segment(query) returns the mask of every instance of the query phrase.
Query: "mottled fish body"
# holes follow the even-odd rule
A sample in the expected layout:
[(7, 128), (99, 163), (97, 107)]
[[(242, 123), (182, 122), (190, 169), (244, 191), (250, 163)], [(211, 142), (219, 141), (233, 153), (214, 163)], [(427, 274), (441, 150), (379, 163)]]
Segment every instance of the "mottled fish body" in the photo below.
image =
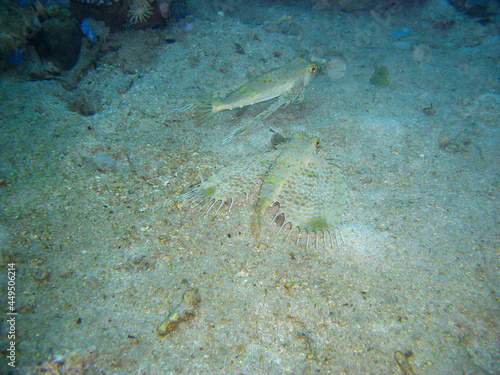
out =
[(341, 222), (346, 200), (346, 188), (343, 175), (339, 169), (317, 154), (317, 148), (320, 141), (318, 137), (303, 137), (300, 133), (296, 133), (291, 141), (281, 149), (247, 158), (222, 169), (217, 173), (180, 197), (178, 201), (185, 201), (194, 205), (203, 204), (202, 208), (209, 205), (208, 211), (217, 204), (219, 210), (225, 202), (230, 202), (230, 210), (234, 200), (241, 195), (249, 192), (258, 182), (262, 182), (257, 200), (253, 207), (252, 230), (255, 240), (259, 241), (263, 217), (267, 208), (275, 203), (279, 203), (279, 211), (277, 216), (284, 214), (284, 222), (279, 231), (287, 224), (291, 224), (289, 235), (295, 228), (299, 229), (298, 243), (303, 230), (307, 232), (307, 246), (309, 242), (309, 236), (313, 231), (316, 235), (316, 246), (318, 246), (318, 234), (322, 231), (325, 244), (326, 240), (325, 232), (329, 234), (331, 247), (333, 247), (333, 237)]
[(260, 234), (262, 219), (266, 209), (275, 203), (282, 192), (283, 187), (290, 181), (291, 176), (297, 170), (309, 164), (316, 156), (316, 149), (319, 145), (320, 141), (319, 137), (304, 138), (300, 133), (295, 133), (293, 138), (274, 160), (262, 183), (258, 199), (253, 209), (252, 231), (257, 241)]
[(221, 100), (217, 100), (207, 95), (200, 98), (190, 107), (194, 107), (196, 126), (200, 125), (221, 111), (234, 109), (252, 105), (273, 99), (278, 98), (278, 101), (263, 112), (254, 118), (250, 124), (246, 124), (232, 132), (224, 141), (226, 142), (241, 134), (257, 123), (262, 121), (281, 107), (285, 107), (294, 101), (300, 101), (303, 97), (305, 88), (314, 76), (317, 70), (316, 64), (305, 61), (303, 58), (297, 58), (287, 65), (268, 72), (247, 82)]
[(227, 95), (225, 99), (219, 102), (215, 101), (213, 104), (213, 111), (217, 113), (224, 110), (230, 110), (247, 106), (259, 103), (276, 98), (295, 89), (301, 89), (308, 85), (316, 71), (316, 65), (305, 61), (303, 58), (297, 58), (287, 65), (270, 71), (247, 82), (234, 91)]

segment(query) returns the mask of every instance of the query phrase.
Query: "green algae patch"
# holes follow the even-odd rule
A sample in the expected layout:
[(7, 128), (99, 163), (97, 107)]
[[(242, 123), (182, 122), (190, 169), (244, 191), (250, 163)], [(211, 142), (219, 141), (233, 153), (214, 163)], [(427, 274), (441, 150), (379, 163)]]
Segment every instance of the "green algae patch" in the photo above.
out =
[(383, 87), (387, 86), (389, 85), (389, 81), (388, 77), (389, 73), (389, 69), (385, 66), (381, 66), (376, 69), (370, 79), (370, 83), (376, 86)]

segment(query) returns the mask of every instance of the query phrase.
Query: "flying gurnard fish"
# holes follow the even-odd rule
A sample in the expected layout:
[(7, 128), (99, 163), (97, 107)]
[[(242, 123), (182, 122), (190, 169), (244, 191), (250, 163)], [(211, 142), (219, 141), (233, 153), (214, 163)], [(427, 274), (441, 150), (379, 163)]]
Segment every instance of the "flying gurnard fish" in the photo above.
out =
[[(287, 239), (295, 228), (299, 229), (298, 243), (304, 230), (308, 233), (306, 247), (308, 247), (310, 234), (315, 232), (315, 244), (318, 248), (319, 233), (323, 233), (323, 241), (325, 245), (329, 243), (333, 248), (333, 237), (337, 235), (334, 230), (339, 229), (346, 200), (346, 187), (341, 170), (319, 155), (317, 151), (320, 141), (319, 137), (305, 137), (299, 133), (295, 133), (292, 140), (280, 149), (253, 156), (226, 167), (205, 181), (193, 187), (189, 191), (177, 198), (177, 203), (185, 202), (190, 206), (201, 206), (200, 210), (208, 206), (207, 213), (218, 203), (217, 213), (225, 202), (230, 202), (229, 211), (235, 199), (244, 194), (248, 197), (250, 191), (257, 183), (261, 182), (260, 190), (252, 211), (252, 230), (256, 243), (259, 239), (264, 215), (267, 208), (279, 202), (279, 211), (273, 221), (280, 215), (284, 214), (284, 220), (280, 230), (289, 223), (290, 229)], [(328, 233), (330, 239), (327, 243), (326, 233)]]
[(233, 130), (229, 135), (224, 138), (223, 143), (227, 143), (242, 134), (255, 125), (263, 121), (277, 110), (285, 107), (294, 102), (299, 102), (303, 100), (305, 89), (317, 71), (317, 65), (298, 57), (287, 65), (270, 71), (246, 82), (223, 98), (219, 100), (208, 95), (204, 95), (190, 104), (178, 108), (175, 112), (194, 109), (194, 113), (196, 125), (200, 125), (221, 111), (237, 109), (273, 99), (277, 99), (268, 108), (255, 117), (249, 122)]

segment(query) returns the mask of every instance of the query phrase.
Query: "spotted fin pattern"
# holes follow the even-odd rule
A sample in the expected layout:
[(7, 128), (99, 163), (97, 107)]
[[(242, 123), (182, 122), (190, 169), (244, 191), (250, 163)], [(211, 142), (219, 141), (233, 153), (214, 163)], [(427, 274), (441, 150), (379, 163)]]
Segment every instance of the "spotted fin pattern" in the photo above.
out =
[[(319, 244), (319, 233), (323, 233), (323, 243), (334, 247), (333, 238), (336, 234), (334, 230), (339, 229), (346, 200), (346, 188), (343, 175), (339, 169), (315, 153), (320, 142), (318, 137), (304, 138), (300, 133), (296, 133), (291, 141), (280, 150), (258, 155), (224, 168), (204, 182), (194, 187), (177, 200), (186, 201), (193, 206), (205, 203), (201, 209), (209, 206), (207, 212), (218, 202), (217, 212), (226, 201), (230, 201), (230, 210), (235, 198), (245, 193), (248, 197), (248, 193), (258, 181), (262, 181), (258, 197), (253, 207), (252, 231), (257, 242), (259, 239), (263, 217), (267, 208), (275, 203), (279, 203), (279, 211), (275, 219), (283, 213), (284, 221), (278, 233), (289, 223), (290, 227), (287, 239), (295, 228), (299, 229), (298, 243), (304, 230), (308, 233), (306, 247), (308, 247), (310, 234), (315, 232), (315, 246)], [(331, 240), (325, 239), (327, 232)]]
[(202, 203), (206, 203), (200, 209), (205, 208), (209, 203), (213, 204), (207, 209), (207, 214), (215, 204), (219, 203), (218, 211), (226, 201), (230, 201), (229, 211), (235, 199), (244, 194), (248, 197), (249, 192), (263, 177), (277, 154), (277, 150), (260, 155), (256, 155), (242, 161), (237, 162), (220, 170), (220, 171), (205, 181), (195, 186), (189, 191), (178, 198), (178, 201), (185, 201), (192, 207), (198, 206)]
[(346, 191), (343, 175), (339, 169), (325, 160), (316, 156), (310, 163), (297, 169), (283, 188), (276, 200), (280, 206), (280, 213), (284, 213), (285, 219), (279, 231), (288, 223), (292, 224), (288, 235), (297, 227), (300, 232), (298, 242), (302, 231), (306, 230), (308, 234), (307, 247), (309, 242), (309, 236), (313, 231), (316, 235), (316, 247), (318, 243), (318, 234), (322, 231), (325, 244), (326, 242), (325, 232), (329, 234), (331, 247), (333, 248), (333, 238), (336, 230), (340, 225), (346, 199), (345, 191)]

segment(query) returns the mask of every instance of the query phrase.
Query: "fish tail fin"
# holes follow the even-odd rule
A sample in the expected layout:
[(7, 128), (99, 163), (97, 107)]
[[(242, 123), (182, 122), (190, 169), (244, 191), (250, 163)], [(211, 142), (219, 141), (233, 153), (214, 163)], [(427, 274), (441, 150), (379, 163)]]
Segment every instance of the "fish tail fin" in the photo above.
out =
[(204, 95), (197, 100), (196, 105), (194, 109), (194, 113), (196, 126), (199, 126), (215, 115), (218, 112), (214, 110), (214, 106), (215, 100), (208, 95)]

